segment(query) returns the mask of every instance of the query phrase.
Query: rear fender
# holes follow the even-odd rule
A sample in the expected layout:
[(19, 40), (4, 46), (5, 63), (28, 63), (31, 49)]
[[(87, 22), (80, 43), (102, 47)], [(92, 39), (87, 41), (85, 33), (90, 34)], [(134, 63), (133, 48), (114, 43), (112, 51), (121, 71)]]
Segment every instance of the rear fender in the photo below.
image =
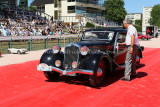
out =
[(143, 58), (142, 52), (144, 49), (144, 47), (143, 46), (139, 46), (138, 49), (138, 50), (140, 53), (140, 58)]
[(63, 69), (63, 66), (64, 54), (63, 52), (59, 52), (58, 54), (54, 54), (51, 48), (50, 50), (48, 50), (45, 52), (43, 54), (40, 60), (40, 63), (44, 63), (48, 65), (49, 66), (57, 67), (55, 65), (55, 61), (58, 60), (62, 61), (61, 62), (61, 64), (60, 68)]

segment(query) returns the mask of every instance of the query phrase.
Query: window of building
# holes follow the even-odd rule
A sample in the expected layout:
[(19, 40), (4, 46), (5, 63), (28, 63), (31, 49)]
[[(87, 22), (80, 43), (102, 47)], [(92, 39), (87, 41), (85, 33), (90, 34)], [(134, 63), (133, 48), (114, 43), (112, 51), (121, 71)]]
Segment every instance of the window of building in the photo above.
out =
[(75, 2), (77, 0), (66, 0), (69, 2)]
[(68, 13), (75, 13), (75, 8), (76, 10), (75, 6), (68, 6)]

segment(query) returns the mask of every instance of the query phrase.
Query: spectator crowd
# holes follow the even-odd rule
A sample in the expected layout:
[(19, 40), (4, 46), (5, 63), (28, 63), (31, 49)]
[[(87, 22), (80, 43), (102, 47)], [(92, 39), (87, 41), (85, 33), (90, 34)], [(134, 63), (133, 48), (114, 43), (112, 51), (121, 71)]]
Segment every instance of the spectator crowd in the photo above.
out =
[[(51, 19), (47, 21), (44, 17), (44, 19), (33, 19), (32, 21), (28, 21), (27, 19), (18, 18), (18, 16), (16, 16), (16, 22), (14, 25), (10, 18), (6, 19), (0, 19), (0, 36), (37, 36), (44, 35), (42, 36), (55, 35), (72, 34), (79, 34), (80, 32), (83, 28), (78, 27), (74, 27), (73, 23), (67, 24), (65, 24), (61, 21), (53, 21), (53, 17), (49, 18)], [(78, 24), (78, 26), (82, 26), (80, 25)]]

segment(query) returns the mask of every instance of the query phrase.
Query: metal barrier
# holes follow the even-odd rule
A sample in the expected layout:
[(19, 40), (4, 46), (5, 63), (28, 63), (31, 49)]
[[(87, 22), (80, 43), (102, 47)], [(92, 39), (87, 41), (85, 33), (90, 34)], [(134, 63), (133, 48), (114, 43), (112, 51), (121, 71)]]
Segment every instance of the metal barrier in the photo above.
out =
[(64, 37), (54, 38), (48, 38), (48, 37), (44, 39), (34, 39), (30, 38), (29, 40), (14, 40), (11, 38), (10, 40), (4, 41), (0, 41), (0, 50), (3, 54), (6, 53), (7, 53), (7, 49), (10, 48), (25, 48), (29, 50), (27, 51), (38, 50), (52, 48), (54, 44), (55, 45), (58, 45), (62, 47), (63, 47), (68, 44), (74, 41), (75, 42), (81, 41), (79, 40), (82, 38), (78, 37), (66, 37), (62, 36)]

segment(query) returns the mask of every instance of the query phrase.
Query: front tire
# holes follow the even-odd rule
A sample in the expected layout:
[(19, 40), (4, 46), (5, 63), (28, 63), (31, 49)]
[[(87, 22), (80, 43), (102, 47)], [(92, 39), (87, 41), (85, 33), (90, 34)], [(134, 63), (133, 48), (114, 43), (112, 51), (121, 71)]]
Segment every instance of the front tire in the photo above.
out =
[(94, 87), (98, 87), (101, 86), (105, 79), (106, 74), (106, 70), (105, 61), (103, 60), (102, 59), (99, 63), (97, 68), (94, 72), (94, 74), (89, 76), (89, 81), (90, 85)]
[(144, 40), (146, 38), (142, 37), (141, 36), (141, 40)]
[(44, 72), (45, 77), (49, 80), (58, 80), (60, 76), (60, 73), (58, 73), (54, 71), (50, 72)]
[(6, 53), (11, 54), (11, 51), (9, 50), (6, 51), (8, 52)]

